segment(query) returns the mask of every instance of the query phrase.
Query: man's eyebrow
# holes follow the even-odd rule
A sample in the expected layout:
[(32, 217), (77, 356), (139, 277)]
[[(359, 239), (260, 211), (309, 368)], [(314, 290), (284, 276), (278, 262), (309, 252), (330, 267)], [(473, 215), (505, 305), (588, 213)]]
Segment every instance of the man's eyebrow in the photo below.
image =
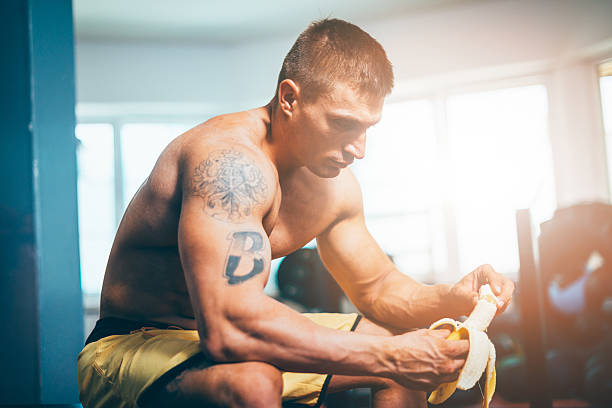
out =
[(336, 120), (340, 120), (346, 122), (347, 124), (361, 126), (366, 128), (372, 126), (376, 124), (380, 121), (380, 117), (374, 122), (362, 121), (350, 115), (339, 113), (330, 113), (331, 119)]

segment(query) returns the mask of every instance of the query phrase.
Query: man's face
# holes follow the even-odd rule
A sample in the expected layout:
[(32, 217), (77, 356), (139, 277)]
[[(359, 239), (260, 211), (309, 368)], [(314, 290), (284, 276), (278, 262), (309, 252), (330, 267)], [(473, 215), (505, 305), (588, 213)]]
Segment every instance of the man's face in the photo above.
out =
[(354, 159), (363, 159), (365, 152), (366, 130), (380, 120), (384, 98), (363, 95), (347, 86), (340, 83), (329, 93), (319, 96), (315, 101), (302, 103), (301, 108), (296, 111), (293, 123), (293, 138), (295, 138), (295, 154), (305, 166), (318, 176), (328, 178), (337, 176), (343, 168), (351, 164)]

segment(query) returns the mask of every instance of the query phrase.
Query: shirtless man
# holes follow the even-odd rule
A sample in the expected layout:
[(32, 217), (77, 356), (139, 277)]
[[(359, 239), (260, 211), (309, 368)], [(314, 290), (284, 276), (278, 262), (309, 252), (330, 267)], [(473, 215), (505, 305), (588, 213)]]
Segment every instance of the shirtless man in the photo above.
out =
[[(499, 314), (512, 298), (513, 284), (485, 264), (452, 285), (422, 285), (399, 272), (369, 234), (364, 223), (360, 186), (347, 166), (364, 156), (366, 130), (380, 119), (383, 102), (393, 85), (393, 71), (382, 47), (361, 29), (344, 21), (332, 19), (313, 23), (298, 39), (284, 61), (273, 100), (266, 107), (215, 117), (173, 140), (162, 153), (153, 170), (128, 207), (119, 228), (108, 262), (101, 298), (101, 318), (79, 357), (78, 372), (81, 401), (85, 407), (227, 406), (278, 407), (284, 400), (316, 405), (322, 394), (355, 387), (373, 387), (375, 406), (425, 406), (425, 391), (457, 378), (468, 351), (468, 341), (445, 341), (448, 331), (419, 329), (441, 317), (468, 314), (475, 304), (478, 287), (488, 281), (501, 300)], [(338, 314), (302, 315), (264, 294), (271, 259), (287, 255), (315, 238), (322, 260), (363, 316)]]

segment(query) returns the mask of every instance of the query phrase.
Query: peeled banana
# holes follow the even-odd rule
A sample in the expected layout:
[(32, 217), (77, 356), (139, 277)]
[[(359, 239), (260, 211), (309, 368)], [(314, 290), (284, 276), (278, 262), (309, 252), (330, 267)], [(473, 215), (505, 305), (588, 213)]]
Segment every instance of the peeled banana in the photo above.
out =
[(446, 338), (450, 340), (469, 339), (470, 346), (467, 358), (459, 376), (455, 382), (441, 384), (430, 395), (428, 401), (432, 404), (440, 404), (449, 398), (457, 388), (463, 390), (471, 389), (486, 370), (486, 377), (485, 388), (483, 392), (483, 407), (488, 408), (495, 390), (496, 382), (495, 360), (496, 355), (494, 346), (485, 332), (497, 310), (497, 299), (488, 284), (479, 287), (479, 299), (474, 309), (468, 318), (462, 323), (449, 318), (439, 320), (431, 325), (429, 329), (441, 329), (446, 328), (451, 330), (451, 334)]

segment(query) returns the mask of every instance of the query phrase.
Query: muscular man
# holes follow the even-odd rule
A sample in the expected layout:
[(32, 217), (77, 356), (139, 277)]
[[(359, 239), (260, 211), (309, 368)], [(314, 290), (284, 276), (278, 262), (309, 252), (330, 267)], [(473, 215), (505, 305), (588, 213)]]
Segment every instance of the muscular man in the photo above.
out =
[[(456, 378), (468, 352), (468, 341), (445, 341), (448, 331), (413, 330), (444, 316), (455, 316), (471, 312), (479, 285), (489, 281), (500, 298), (499, 313), (511, 300), (513, 284), (487, 266), (481, 266), (454, 285), (423, 286), (398, 271), (369, 234), (364, 223), (360, 187), (347, 166), (364, 156), (366, 130), (380, 119), (383, 102), (393, 85), (393, 70), (382, 47), (364, 31), (344, 21), (332, 19), (313, 23), (297, 40), (284, 60), (273, 100), (265, 107), (213, 118), (173, 140), (162, 153), (153, 170), (128, 207), (119, 228), (107, 266), (101, 301), (101, 317), (79, 357), (78, 372), (81, 399), (85, 407), (228, 406), (279, 407), (282, 400), (317, 405), (322, 394), (354, 387), (373, 387), (375, 406), (425, 406), (425, 391)], [(335, 314), (302, 315), (264, 294), (271, 259), (289, 254), (315, 238), (322, 260), (363, 316)]]

